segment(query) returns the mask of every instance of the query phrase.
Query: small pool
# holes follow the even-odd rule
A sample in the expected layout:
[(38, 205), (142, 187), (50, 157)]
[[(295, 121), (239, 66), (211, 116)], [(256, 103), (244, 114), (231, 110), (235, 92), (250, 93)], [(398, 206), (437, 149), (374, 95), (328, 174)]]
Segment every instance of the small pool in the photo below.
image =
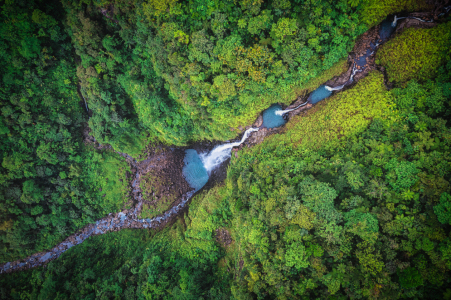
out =
[(310, 103), (314, 104), (332, 95), (332, 91), (327, 90), (325, 86), (326, 85), (321, 85), (321, 86), (311, 93), (308, 99)]
[(389, 16), (381, 23), (379, 33), (380, 38), (382, 41), (383, 42), (387, 41), (388, 39), (396, 29), (396, 25), (395, 27), (392, 26), (394, 19), (394, 17), (393, 16)]
[(284, 116), (276, 115), (275, 112), (283, 109), (280, 104), (274, 104), (263, 112), (262, 117), (263, 115), (263, 126), (267, 128), (274, 128), (279, 127), (285, 124), (286, 120), (282, 117)]
[(209, 178), (207, 171), (204, 166), (196, 150), (192, 149), (185, 150), (184, 166), (182, 171), (185, 178), (191, 187), (195, 189), (196, 191), (199, 190), (208, 182)]
[(366, 54), (360, 57), (360, 58), (355, 60), (356, 64), (362, 68), (363, 70), (366, 63), (367, 63), (366, 58), (371, 56), (373, 52), (372, 49), (367, 49)]

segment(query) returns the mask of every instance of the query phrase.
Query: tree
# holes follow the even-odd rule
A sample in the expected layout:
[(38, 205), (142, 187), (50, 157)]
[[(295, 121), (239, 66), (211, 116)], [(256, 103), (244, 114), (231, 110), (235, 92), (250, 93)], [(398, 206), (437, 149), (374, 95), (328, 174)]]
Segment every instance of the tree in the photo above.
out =
[(422, 276), (418, 270), (413, 267), (409, 267), (402, 271), (398, 271), (399, 281), (400, 285), (405, 288), (410, 289), (423, 285), (423, 280)]
[(237, 95), (236, 91), (235, 86), (232, 80), (228, 79), (226, 75), (220, 75), (214, 78), (214, 83), (212, 86), (210, 91), (213, 96), (217, 96), (219, 101), (225, 101), (231, 98), (232, 97)]
[(290, 267), (294, 267), (298, 270), (300, 270), (309, 266), (308, 257), (306, 253), (306, 249), (302, 242), (296, 242), (291, 244), (287, 247), (287, 248), (285, 256), (285, 262), (286, 266)]
[(277, 23), (273, 23), (270, 35), (273, 40), (272, 42), (272, 46), (277, 49), (285, 42), (291, 38), (295, 35), (298, 29), (298, 27), (295, 19), (285, 18), (280, 18)]
[(419, 171), (416, 167), (412, 162), (404, 161), (399, 161), (393, 157), (385, 166), (389, 173), (386, 178), (389, 180), (390, 184), (394, 190), (398, 192), (402, 190), (410, 188), (412, 185), (418, 181), (418, 175)]
[(334, 204), (334, 200), (338, 195), (335, 189), (330, 186), (330, 184), (321, 182), (313, 179), (312, 177), (308, 177), (302, 181), (299, 185), (299, 191), (302, 196), (302, 200), (303, 204), (316, 214), (318, 218), (322, 218), (328, 222), (336, 222), (340, 221), (342, 217), (340, 213), (335, 209)]
[(31, 180), (26, 180), (23, 184), (23, 193), (21, 197), (21, 201), (27, 204), (38, 203), (42, 201), (43, 200), (43, 196), (42, 192), (40, 188), (35, 182), (36, 181), (29, 179)]
[(451, 195), (445, 192), (441, 195), (439, 204), (435, 205), (433, 209), (440, 223), (444, 224), (448, 224), (451, 225)]

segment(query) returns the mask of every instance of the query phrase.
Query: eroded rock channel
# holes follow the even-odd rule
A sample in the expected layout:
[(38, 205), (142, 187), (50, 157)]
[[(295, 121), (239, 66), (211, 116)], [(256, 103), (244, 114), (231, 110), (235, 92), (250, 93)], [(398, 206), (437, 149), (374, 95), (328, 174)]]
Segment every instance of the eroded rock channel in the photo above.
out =
[[(396, 32), (409, 27), (432, 27), (436, 25), (434, 19), (450, 11), (451, 7), (446, 7), (441, 13), (414, 13), (387, 17), (382, 23), (370, 29), (358, 39), (353, 50), (348, 57), (348, 71), (326, 82), (310, 94), (300, 97), (287, 107), (276, 103), (263, 112), (251, 126), (246, 127), (244, 133), (235, 141), (223, 143), (199, 143), (186, 147), (176, 148), (162, 147), (155, 151), (150, 151), (146, 157), (140, 161), (124, 153), (117, 152), (126, 159), (132, 171), (128, 176), (130, 183), (130, 192), (131, 208), (117, 213), (113, 213), (81, 229), (50, 250), (34, 254), (24, 259), (0, 264), (0, 273), (8, 273), (45, 265), (46, 263), (59, 257), (62, 253), (92, 236), (128, 228), (148, 228), (159, 229), (175, 219), (178, 214), (185, 208), (193, 195), (202, 189), (209, 188), (226, 177), (226, 170), (233, 148), (239, 147), (245, 144), (249, 146), (262, 142), (266, 136), (276, 133), (294, 116), (310, 108), (320, 101), (340, 91), (350, 87), (356, 82), (378, 67), (375, 63), (375, 54), (379, 46), (385, 42)], [(89, 134), (85, 134), (85, 142), (94, 143), (96, 148), (113, 150), (111, 146), (98, 144)], [(231, 243), (223, 231), (217, 233), (223, 243)], [(145, 185), (154, 180), (159, 180), (158, 188), (149, 188)], [(163, 210), (156, 205), (162, 201), (168, 202), (167, 208)], [(154, 207), (153, 213), (142, 213)], [(89, 106), (83, 98), (87, 111)], [(145, 186), (145, 192), (140, 188)]]

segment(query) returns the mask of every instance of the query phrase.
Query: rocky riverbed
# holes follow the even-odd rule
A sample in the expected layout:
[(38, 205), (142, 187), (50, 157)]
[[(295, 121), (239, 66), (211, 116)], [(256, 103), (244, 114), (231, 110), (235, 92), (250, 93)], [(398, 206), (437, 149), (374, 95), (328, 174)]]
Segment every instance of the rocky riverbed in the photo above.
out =
[[(124, 153), (116, 152), (125, 158), (131, 169), (131, 173), (126, 176), (129, 181), (129, 202), (127, 203), (130, 208), (117, 213), (111, 214), (81, 229), (50, 250), (34, 254), (24, 259), (12, 262), (8, 262), (0, 265), (0, 273), (7, 273), (44, 265), (48, 262), (57, 258), (66, 250), (81, 243), (90, 236), (102, 234), (127, 228), (133, 228), (140, 229), (145, 228), (158, 230), (175, 220), (178, 215), (187, 209), (190, 200), (197, 191), (191, 188), (183, 175), (185, 149), (194, 149), (199, 153), (210, 152), (216, 145), (225, 143), (217, 141), (213, 142), (196, 143), (185, 147), (173, 148), (161, 145), (149, 145), (139, 158), (134, 158)], [(378, 46), (387, 39), (381, 36), (381, 24), (370, 29), (357, 40), (353, 50), (348, 57), (348, 71), (327, 81), (325, 85), (332, 87), (344, 85), (348, 80), (356, 64), (360, 72), (355, 75), (354, 82), (347, 85), (344, 89), (352, 87), (359, 80), (375, 69), (384, 70), (375, 64), (375, 54)], [(414, 17), (400, 20), (392, 36), (410, 27), (427, 28), (435, 26), (434, 19), (439, 14), (435, 11), (430, 13), (414, 13), (400, 17)], [(266, 136), (282, 132), (284, 127), (272, 128), (263, 127), (263, 119), (261, 114), (252, 125), (239, 129), (243, 131), (252, 128), (260, 129), (252, 133), (246, 142), (234, 149), (236, 156), (238, 150), (244, 146), (251, 147), (262, 142)], [(227, 167), (229, 160), (228, 158), (209, 174), (209, 180), (203, 189), (208, 189), (226, 178)], [(85, 144), (92, 144), (97, 150), (114, 151), (110, 145), (100, 145), (90, 134), (90, 129), (86, 126), (83, 133)], [(309, 103), (284, 115), (287, 121), (293, 117), (312, 108), (314, 104)], [(308, 95), (301, 95), (295, 99), (293, 103), (282, 109), (292, 109), (308, 100)], [(144, 217), (146, 210), (157, 209), (161, 202), (166, 200), (166, 211), (154, 211), (151, 218)], [(230, 243), (227, 232), (221, 229), (217, 234), (217, 239), (226, 244)]]

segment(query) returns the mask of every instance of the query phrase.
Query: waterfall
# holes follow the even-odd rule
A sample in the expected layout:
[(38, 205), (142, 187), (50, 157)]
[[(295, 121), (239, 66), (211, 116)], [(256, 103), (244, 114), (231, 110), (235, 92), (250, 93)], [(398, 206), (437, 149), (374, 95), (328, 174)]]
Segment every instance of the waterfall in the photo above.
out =
[[(349, 79), (342, 85), (335, 87), (330, 87), (326, 85), (325, 88), (329, 91), (337, 91), (342, 89), (347, 85), (353, 82), (354, 77), (356, 73), (361, 72), (363, 71), (358, 69), (357, 68), (355, 62), (353, 68), (353, 69)], [(377, 43), (376, 46), (377, 48)]]
[(397, 25), (397, 21), (402, 19), (406, 19), (408, 17), (399, 17), (399, 18), (395, 15), (394, 17), (394, 21), (392, 23), (392, 27), (396, 27)]
[(299, 108), (309, 103), (309, 101), (307, 101), (303, 103), (294, 108), (291, 109), (281, 110), (276, 111), (275, 114), (281, 116), (285, 114), (286, 113), (290, 112)]
[(259, 130), (259, 128), (251, 128), (246, 130), (241, 140), (237, 142), (220, 145), (214, 148), (211, 152), (200, 155), (203, 164), (208, 173), (209, 173), (216, 167), (220, 165), (220, 164), (231, 156), (231, 149), (240, 145), (248, 138), (251, 133)]
[(331, 87), (326, 85), (325, 88), (326, 89), (329, 91), (337, 91), (342, 89), (348, 81), (346, 82), (345, 83), (345, 84), (335, 87)]
[[(424, 23), (433, 23), (434, 21), (433, 19), (427, 20), (422, 19), (418, 17), (411, 16), (405, 17), (400, 17), (398, 18), (395, 14), (394, 19), (394, 20), (392, 23), (392, 27), (396, 27), (397, 23), (398, 20), (405, 19), (414, 19)], [(440, 13), (438, 16), (439, 17), (446, 14), (451, 8), (451, 6), (447, 6), (449, 7), (445, 7), (445, 12)]]
[[(353, 68), (353, 69), (350, 77), (348, 81), (348, 83), (352, 83), (353, 81), (353, 79), (356, 73), (361, 72), (363, 71), (359, 69), (357, 69), (355, 62)], [(376, 44), (376, 48), (378, 45), (379, 44)]]
[[(341, 90), (342, 89), (347, 85), (353, 82), (355, 74), (363, 71), (361, 70), (356, 68), (356, 63), (354, 63), (353, 67), (352, 72), (349, 79), (342, 85), (335, 87), (331, 87), (326, 85), (322, 87), (324, 88), (324, 89), (330, 92), (335, 91)], [(307, 101), (301, 104), (296, 107), (291, 109), (281, 110), (276, 111), (275, 114), (281, 116), (287, 113), (297, 109), (309, 103), (308, 99)], [(375, 47), (379, 46), (378, 45), (377, 43)]]
[(84, 101), (87, 112), (89, 113), (89, 111), (86, 100), (85, 99), (85, 98), (81, 92), (79, 93), (81, 94)]
[[(200, 163), (195, 161), (205, 168), (203, 173), (196, 169), (192, 172), (200, 182), (198, 186), (193, 187), (193, 189), (183, 195), (179, 203), (155, 218), (137, 219), (142, 206), (142, 197), (138, 196), (139, 201), (134, 210), (121, 212), (114, 214), (110, 214), (92, 224), (87, 225), (47, 252), (42, 252), (36, 253), (24, 259), (0, 264), (0, 274), (26, 267), (35, 267), (45, 265), (48, 260), (57, 258), (64, 252), (72, 247), (81, 243), (92, 235), (98, 235), (113, 231), (117, 231), (123, 228), (153, 228), (170, 217), (178, 213), (183, 209), (190, 199), (208, 180), (208, 176), (205, 171), (210, 172), (231, 156), (231, 149), (240, 145), (249, 137), (251, 133), (259, 130), (259, 128), (251, 128), (246, 130), (241, 140), (237, 142), (220, 145), (215, 148), (210, 152), (199, 155)], [(349, 84), (353, 82), (355, 74), (363, 69), (356, 69), (356, 63), (354, 62), (353, 70), (349, 79), (342, 85), (337, 87), (321, 86), (311, 94), (307, 101), (292, 109), (282, 110), (280, 105), (273, 111), (265, 110), (270, 112), (268, 118), (273, 118), (274, 115), (281, 116), (285, 114), (309, 103), (315, 103), (330, 96), (332, 92), (340, 90)], [(393, 21), (387, 20), (381, 23), (380, 38), (380, 43), (385, 42), (393, 32), (399, 20), (409, 18), (418, 20), (422, 22), (433, 22), (433, 20), (428, 21), (417, 17), (397, 17), (396, 14)], [(139, 192), (139, 173), (137, 172), (136, 176), (132, 183), (133, 190), (135, 193)], [(198, 154), (194, 149), (189, 149), (185, 158), (185, 165), (189, 165), (190, 156), (194, 156)], [(379, 45), (379, 40), (375, 45), (371, 45), (371, 48), (364, 57), (365, 58), (373, 54), (376, 49)], [(444, 8), (445, 12), (439, 13), (439, 17), (448, 13), (451, 9), (451, 5)], [(134, 159), (127, 154), (117, 152), (121, 155), (137, 163)], [(85, 103), (86, 110), (90, 112), (85, 98), (81, 92), (80, 93)], [(275, 125), (267, 128), (279, 127), (283, 125)], [(317, 90), (320, 95), (312, 96)]]

